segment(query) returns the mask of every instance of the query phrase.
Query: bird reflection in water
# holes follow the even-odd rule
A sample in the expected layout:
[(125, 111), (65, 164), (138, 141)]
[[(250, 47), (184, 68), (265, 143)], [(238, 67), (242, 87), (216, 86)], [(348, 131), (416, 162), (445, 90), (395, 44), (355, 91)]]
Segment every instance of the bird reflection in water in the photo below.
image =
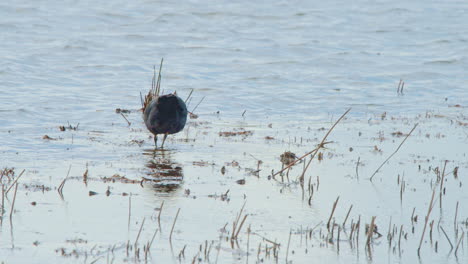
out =
[(152, 158), (145, 164), (147, 170), (144, 179), (146, 183), (151, 183), (153, 187), (158, 191), (163, 192), (170, 192), (174, 191), (180, 187), (182, 183), (183, 179), (183, 172), (182, 165), (176, 162), (171, 159), (171, 151), (167, 150), (162, 150), (146, 149), (143, 154)]

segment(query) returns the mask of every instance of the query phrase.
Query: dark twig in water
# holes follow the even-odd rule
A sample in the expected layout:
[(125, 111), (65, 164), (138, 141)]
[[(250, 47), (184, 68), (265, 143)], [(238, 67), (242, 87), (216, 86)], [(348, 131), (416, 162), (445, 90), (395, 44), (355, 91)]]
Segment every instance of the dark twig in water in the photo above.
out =
[(359, 181), (359, 175), (358, 170), (360, 163), (360, 158), (359, 156), (356, 164), (356, 176)]
[(13, 199), (12, 206), (11, 208), (9, 218), (10, 216), (10, 220), (11, 222), (13, 211), (14, 213), (14, 208), (16, 197), (18, 185), (18, 183), (16, 183), (15, 186), (14, 198)]
[(432, 197), (429, 205), (428, 212), (425, 218), (425, 222), (423, 230), (420, 241), (417, 251), (419, 257), (420, 255), (420, 251), (424, 236), (426, 229), (428, 221), (429, 223), (429, 218), (434, 205), (435, 187), (432, 194)]
[(335, 211), (337, 205), (339, 200), (339, 195), (333, 205), (332, 210), (327, 223), (327, 229), (330, 230), (330, 223)]
[(172, 243), (172, 235), (175, 225), (176, 221), (180, 211), (180, 208), (179, 208), (176, 214), (171, 230), (169, 238), (170, 243)]
[(377, 173), (384, 165), (388, 160), (396, 154), (403, 144), (412, 133), (415, 129), (417, 127), (418, 123), (417, 122), (408, 134), (403, 140), (394, 152), (382, 163), (372, 175), (369, 179), (371, 182), (373, 178)]
[(187, 103), (191, 96), (194, 90), (195, 89), (191, 89), (191, 90), (188, 96), (184, 102), (187, 104)]
[(120, 113), (123, 118), (124, 118), (130, 127), (131, 123), (132, 122), (128, 122), (130, 121), (122, 114), (124, 113)]
[(369, 249), (370, 249), (370, 243), (373, 233), (374, 233), (375, 223), (376, 216), (373, 216), (371, 220), (371, 222), (370, 226), (368, 230), (366, 244)]
[(140, 228), (135, 241), (134, 244), (134, 246), (135, 250), (137, 248), (137, 244), (142, 230), (143, 228), (143, 226), (145, 222), (145, 218), (143, 218), (143, 220), (141, 224)]
[(451, 241), (445, 231), (441, 225), (440, 228), (444, 234), (451, 247), (451, 250), (453, 250), (453, 245)]
[(345, 227), (345, 225), (351, 211), (353, 207), (353, 205), (351, 205), (348, 211), (344, 221), (342, 225), (343, 227), (344, 229)]
[(200, 104), (201, 104), (205, 97), (204, 96), (194, 108), (191, 112), (193, 114)]
[(460, 238), (458, 244), (457, 242), (457, 246), (455, 250), (455, 255), (457, 258), (457, 252), (460, 245), (463, 240), (465, 233), (462, 233), (462, 236)]
[(159, 209), (158, 218), (158, 225), (161, 230), (161, 226), (160, 219), (162, 210), (163, 208), (164, 202), (163, 200)]
[(70, 165), (68, 170), (67, 175), (61, 183), (58, 188), (58, 192), (61, 198), (62, 200), (63, 198), (63, 191), (64, 185), (69, 176), (70, 171), (71, 169), (71, 165)]

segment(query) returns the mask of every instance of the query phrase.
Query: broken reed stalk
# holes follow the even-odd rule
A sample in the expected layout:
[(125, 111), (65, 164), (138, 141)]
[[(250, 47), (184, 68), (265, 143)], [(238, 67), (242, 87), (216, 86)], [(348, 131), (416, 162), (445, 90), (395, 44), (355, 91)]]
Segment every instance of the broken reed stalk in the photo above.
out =
[(5, 210), (4, 209), (4, 203), (5, 193), (5, 189), (3, 185), (1, 185), (2, 191), (2, 199), (0, 211), (0, 225), (3, 221), (3, 218)]
[(158, 98), (160, 93), (161, 73), (163, 62), (163, 57), (161, 60), (158, 77), (158, 79), (156, 82), (156, 69), (154, 65), (154, 71), (152, 81), (152, 85), (150, 90), (146, 96), (145, 96), (142, 106), (143, 113), (145, 111), (146, 107), (150, 104), (152, 100)]
[(448, 161), (446, 159), (445, 161), (441, 177), (440, 191), (439, 196), (439, 201), (440, 209), (442, 209), (442, 205), (443, 191), (443, 185), (445, 176), (445, 172), (446, 166)]
[(205, 98), (205, 95), (194, 108), (191, 112), (193, 115), (194, 112), (202, 102)]
[(351, 205), (348, 211), (344, 221), (342, 225), (343, 227), (344, 229), (345, 227), (345, 225), (351, 211), (353, 207), (353, 205)]
[(14, 208), (16, 197), (18, 185), (18, 183), (16, 183), (15, 186), (14, 196), (11, 209), (10, 212), (9, 218), (10, 216), (10, 221), (11, 221), (14, 209)]
[(327, 138), (331, 132), (335, 127), (346, 115), (351, 109), (350, 107), (333, 125), (328, 131), (320, 143), (316, 151), (312, 154), (310, 159), (306, 166), (305, 167), (300, 178), (303, 182), (304, 176), (305, 174), (315, 156), (318, 152), (319, 149), (323, 147)]
[(138, 233), (135, 241), (134, 244), (135, 250), (137, 247), (137, 245), (142, 229), (145, 222), (145, 218), (144, 217)]
[(425, 221), (423, 230), (420, 241), (417, 251), (419, 257), (420, 255), (420, 251), (424, 236), (427, 226), (428, 221), (429, 223), (429, 218), (434, 205), (435, 187), (432, 194), (432, 197), (429, 205), (428, 212), (425, 218)]
[(236, 233), (234, 237), (234, 239), (237, 239), (239, 232), (240, 232), (243, 225), (248, 215), (246, 214), (241, 222)]
[(331, 132), (334, 128), (344, 117), (351, 109), (350, 107), (334, 124), (328, 131), (322, 140), (318, 147), (307, 153), (302, 156), (289, 164), (285, 167), (279, 171), (273, 174), (272, 177), (274, 177), (279, 174), (283, 172), (293, 166), (298, 162), (305, 158), (306, 157), (312, 154), (311, 160), (309, 162), (304, 168), (303, 173), (301, 177), (303, 179), (305, 172), (309, 166), (311, 162), (320, 149), (324, 147), (325, 143), (326, 144), (330, 142), (325, 142), (326, 139)]
[(123, 118), (124, 118), (130, 127), (131, 124), (128, 119), (124, 116), (122, 112), (120, 113)]
[(192, 88), (188, 96), (184, 102), (185, 103), (187, 104), (187, 102), (191, 96), (194, 90), (193, 88)]
[[(148, 247), (146, 248), (150, 249), (157, 233), (159, 230), (157, 227), (153, 235), (151, 240), (148, 244)], [(185, 247), (184, 248), (185, 250)]]
[(457, 252), (462, 241), (463, 241), (464, 235), (466, 233), (462, 233), (462, 235), (459, 240), (457, 244), (457, 246), (455, 250), (455, 255), (457, 258)]
[(58, 192), (61, 198), (63, 199), (63, 191), (64, 185), (69, 176), (70, 171), (71, 169), (71, 165), (69, 165), (69, 169), (68, 170), (67, 175), (61, 183), (58, 188)]
[(451, 241), (445, 231), (441, 225), (440, 228), (443, 232), (451, 247), (451, 250), (453, 250), (453, 245)]
[(330, 226), (330, 222), (334, 214), (337, 204), (339, 200), (339, 195), (333, 205), (331, 213), (327, 223), (327, 228), (329, 231)]
[(358, 169), (360, 162), (360, 158), (359, 156), (356, 164), (356, 176), (359, 181), (359, 179)]
[(418, 123), (417, 122), (408, 134), (403, 140), (394, 152), (382, 163), (372, 175), (369, 179), (372, 183), (373, 176), (374, 177), (377, 173), (384, 165), (388, 160), (396, 154), (403, 144), (412, 133), (418, 125)]
[(235, 220), (233, 223), (233, 227), (231, 235), (231, 240), (234, 240), (235, 238), (235, 236), (237, 228), (237, 224), (238, 224), (244, 208), (246, 204), (246, 201), (244, 201), (244, 203), (240, 210), (240, 211)]
[(160, 220), (162, 209), (163, 209), (164, 201), (162, 201), (159, 211), (158, 218), (158, 225), (161, 230), (161, 225)]
[(7, 195), (10, 190), (15, 184), (23, 174), (25, 171), (25, 169), (23, 169), (21, 173), (19, 175), (14, 181), (8, 189), (6, 190), (5, 195)]
[(290, 229), (290, 231), (287, 245), (286, 254), (286, 263), (288, 263), (289, 245), (290, 246), (291, 235), (292, 233)]
[(176, 221), (178, 217), (180, 210), (180, 208), (179, 208), (176, 214), (172, 227), (170, 233), (169, 240), (171, 244), (172, 242), (172, 236)]
[(366, 243), (367, 246), (370, 250), (370, 243), (374, 230), (375, 226), (375, 222), (376, 216), (373, 216), (371, 220), (371, 223), (369, 228), (368, 231)]
[(128, 232), (130, 231), (130, 227), (131, 213), (131, 196), (132, 196), (130, 193), (129, 197), (129, 201), (128, 216)]

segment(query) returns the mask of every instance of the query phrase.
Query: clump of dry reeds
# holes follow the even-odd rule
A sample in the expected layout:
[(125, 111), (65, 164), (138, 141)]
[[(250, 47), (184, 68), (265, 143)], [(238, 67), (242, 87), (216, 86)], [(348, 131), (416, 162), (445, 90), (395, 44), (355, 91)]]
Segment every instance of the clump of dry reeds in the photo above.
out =
[(153, 100), (159, 97), (160, 92), (161, 74), (163, 59), (161, 59), (160, 67), (159, 68), (159, 72), (157, 80), (156, 79), (156, 69), (154, 65), (154, 71), (153, 75), (151, 88), (148, 93), (144, 98), (144, 101), (143, 99), (140, 92), (140, 97), (142, 105), (142, 109), (144, 113), (146, 108), (150, 103)]

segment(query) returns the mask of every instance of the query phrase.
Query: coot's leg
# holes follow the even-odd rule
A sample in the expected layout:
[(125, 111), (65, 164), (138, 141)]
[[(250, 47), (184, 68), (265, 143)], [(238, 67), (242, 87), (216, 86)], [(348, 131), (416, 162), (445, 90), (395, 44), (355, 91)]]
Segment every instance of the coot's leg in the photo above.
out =
[(154, 135), (154, 138), (155, 148), (157, 148), (157, 135)]
[(165, 133), (163, 138), (163, 142), (162, 143), (161, 148), (163, 148), (164, 144), (165, 141), (168, 135), (169, 134)]

